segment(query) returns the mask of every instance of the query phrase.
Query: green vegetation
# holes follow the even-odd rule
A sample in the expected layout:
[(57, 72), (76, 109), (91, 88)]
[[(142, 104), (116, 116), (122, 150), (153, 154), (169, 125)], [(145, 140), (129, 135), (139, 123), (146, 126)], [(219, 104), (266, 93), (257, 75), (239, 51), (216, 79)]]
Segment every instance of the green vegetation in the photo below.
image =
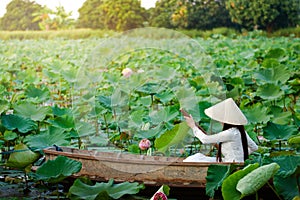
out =
[[(182, 119), (179, 108), (184, 107), (204, 127), (210, 130), (210, 120), (202, 111), (219, 100), (228, 97), (234, 98), (248, 118), (250, 124), (246, 126), (248, 134), (260, 145), (259, 150), (251, 156), (247, 164), (257, 163), (261, 167), (275, 162), (280, 166), (279, 170), (264, 179), (258, 187), (234, 190), (235, 196), (253, 194), (272, 177), (270, 184), (282, 199), (290, 199), (296, 196), (299, 180), (299, 129), (300, 123), (299, 108), (299, 38), (289, 37), (268, 38), (260, 32), (251, 32), (244, 36), (234, 34), (229, 37), (214, 33), (208, 38), (190, 38), (178, 32), (150, 28), (145, 30), (137, 30), (108, 38), (93, 38), (74, 40), (58, 38), (50, 40), (1, 40), (1, 53), (0, 84), (1, 102), (0, 143), (2, 151), (15, 153), (3, 155), (2, 162), (26, 171), (27, 166), (35, 163), (43, 148), (54, 145), (81, 148), (112, 146), (133, 153), (139, 153), (138, 145), (140, 140), (146, 138), (151, 141), (151, 149), (153, 153), (161, 153), (167, 156), (186, 156), (201, 148), (201, 143), (193, 138)], [(239, 171), (231, 167), (221, 170), (212, 170), (213, 174), (208, 174), (207, 194), (214, 197), (214, 191), (224, 187), (234, 188), (245, 177), (253, 177), (252, 170)], [(51, 183), (46, 179), (34, 178), (39, 174), (38, 170), (36, 175), (29, 176), (29, 182), (39, 180)], [(96, 188), (92, 195), (96, 195), (103, 190), (98, 184)], [(221, 127), (213, 125), (212, 132), (219, 131)], [(19, 160), (25, 154), (31, 157), (25, 161)], [(14, 145), (19, 150), (24, 152), (13, 152)], [(80, 194), (75, 192), (71, 195), (90, 195), (84, 193)], [(77, 180), (76, 185), (84, 185)], [(286, 185), (293, 186), (289, 190)], [(216, 154), (213, 149), (210, 154)], [(178, 48), (179, 45), (187, 48)]]

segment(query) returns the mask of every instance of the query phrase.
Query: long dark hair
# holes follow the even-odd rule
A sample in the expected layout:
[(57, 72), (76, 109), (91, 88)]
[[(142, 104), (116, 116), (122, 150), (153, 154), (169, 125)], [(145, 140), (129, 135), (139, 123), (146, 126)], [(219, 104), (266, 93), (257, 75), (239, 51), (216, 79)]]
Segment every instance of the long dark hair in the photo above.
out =
[[(223, 131), (226, 130), (231, 129), (229, 128), (234, 128), (234, 127), (238, 129), (241, 135), (242, 144), (243, 148), (244, 157), (244, 161), (248, 159), (249, 157), (248, 147), (246, 133), (243, 125), (235, 125), (224, 123), (223, 127)], [(217, 156), (216, 155), (217, 162), (222, 162), (222, 151), (221, 153), (222, 142), (220, 142), (219, 145), (218, 149)]]

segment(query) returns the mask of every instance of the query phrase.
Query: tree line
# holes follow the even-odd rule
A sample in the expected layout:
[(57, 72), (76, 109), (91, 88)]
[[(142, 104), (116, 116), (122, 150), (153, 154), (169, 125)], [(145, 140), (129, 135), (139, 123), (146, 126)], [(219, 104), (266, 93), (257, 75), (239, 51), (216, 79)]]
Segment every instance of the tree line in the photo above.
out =
[(86, 0), (79, 10), (79, 18), (75, 20), (71, 18), (71, 13), (67, 13), (62, 6), (58, 6), (54, 11), (29, 0), (12, 0), (7, 6), (5, 15), (0, 20), (0, 29), (12, 31), (15, 30), (56, 30), (76, 28), (107, 29), (107, 30), (124, 31), (135, 28), (139, 28), (147, 26), (177, 29), (189, 29), (208, 30), (219, 27), (226, 27), (240, 29), (253, 30), (257, 29), (262, 30), (266, 30), (270, 32), (281, 28), (294, 27), (300, 25), (300, 0), (256, 0), (252, 1), (238, 0), (158, 0), (154, 8), (146, 9), (142, 7), (140, 0)]

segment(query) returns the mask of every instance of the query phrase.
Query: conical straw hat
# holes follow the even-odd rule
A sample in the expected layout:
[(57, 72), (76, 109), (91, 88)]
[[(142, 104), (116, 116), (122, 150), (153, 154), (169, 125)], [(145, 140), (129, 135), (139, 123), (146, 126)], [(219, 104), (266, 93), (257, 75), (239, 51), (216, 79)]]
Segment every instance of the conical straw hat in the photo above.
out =
[(244, 125), (248, 123), (248, 122), (245, 116), (236, 104), (232, 98), (229, 98), (215, 105), (208, 108), (204, 111), (206, 115), (210, 117), (212, 119), (221, 122), (236, 125)]

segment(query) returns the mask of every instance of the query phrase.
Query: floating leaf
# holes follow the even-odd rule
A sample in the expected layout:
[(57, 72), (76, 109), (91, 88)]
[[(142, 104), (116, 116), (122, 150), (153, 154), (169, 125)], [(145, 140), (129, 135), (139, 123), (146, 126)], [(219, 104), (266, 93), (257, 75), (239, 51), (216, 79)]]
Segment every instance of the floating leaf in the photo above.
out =
[(37, 169), (35, 178), (38, 180), (42, 180), (51, 183), (57, 183), (72, 175), (73, 174), (77, 173), (81, 170), (82, 166), (81, 162), (74, 160), (64, 156), (59, 156), (52, 160), (48, 160)]
[(26, 118), (22, 116), (12, 114), (10, 115), (5, 115), (1, 117), (2, 119), (2, 125), (9, 130), (13, 130), (17, 129), (18, 131), (22, 133), (26, 133), (30, 131), (36, 130), (37, 129), (37, 125), (34, 121), (29, 118)]
[(264, 134), (263, 134), (266, 139), (273, 140), (286, 140), (290, 137), (296, 133), (297, 133), (297, 127), (293, 125), (281, 125), (270, 122), (268, 122), (266, 127), (263, 128)]
[(107, 183), (102, 182), (100, 183), (97, 182), (95, 185), (88, 185), (77, 179), (71, 187), (70, 186), (69, 192), (71, 199), (81, 199), (92, 200), (97, 199), (100, 195), (103, 196), (103, 195), (108, 196), (114, 199), (119, 199), (123, 196), (127, 194), (137, 194), (140, 190), (144, 188), (143, 184), (140, 184), (135, 182), (133, 183), (125, 182), (117, 184), (113, 184), (113, 180), (112, 179)]
[(271, 100), (273, 100), (279, 98), (284, 95), (284, 93), (280, 88), (279, 86), (274, 84), (268, 83), (263, 85), (262, 85), (258, 87), (257, 91), (257, 95), (264, 99)]
[(222, 185), (222, 195), (224, 199), (225, 200), (238, 200), (241, 198), (241, 194), (236, 188), (236, 186), (239, 180), (255, 169), (259, 167), (259, 165), (258, 163), (254, 163), (247, 166), (243, 169), (236, 172), (230, 175), (226, 178), (225, 179)]
[(29, 165), (35, 162), (40, 156), (40, 154), (32, 151), (24, 144), (20, 143), (22, 144), (18, 144), (14, 147), (14, 151), (16, 152), (11, 153), (8, 160), (6, 164), (7, 167), (17, 168), (20, 169), (24, 169)]

